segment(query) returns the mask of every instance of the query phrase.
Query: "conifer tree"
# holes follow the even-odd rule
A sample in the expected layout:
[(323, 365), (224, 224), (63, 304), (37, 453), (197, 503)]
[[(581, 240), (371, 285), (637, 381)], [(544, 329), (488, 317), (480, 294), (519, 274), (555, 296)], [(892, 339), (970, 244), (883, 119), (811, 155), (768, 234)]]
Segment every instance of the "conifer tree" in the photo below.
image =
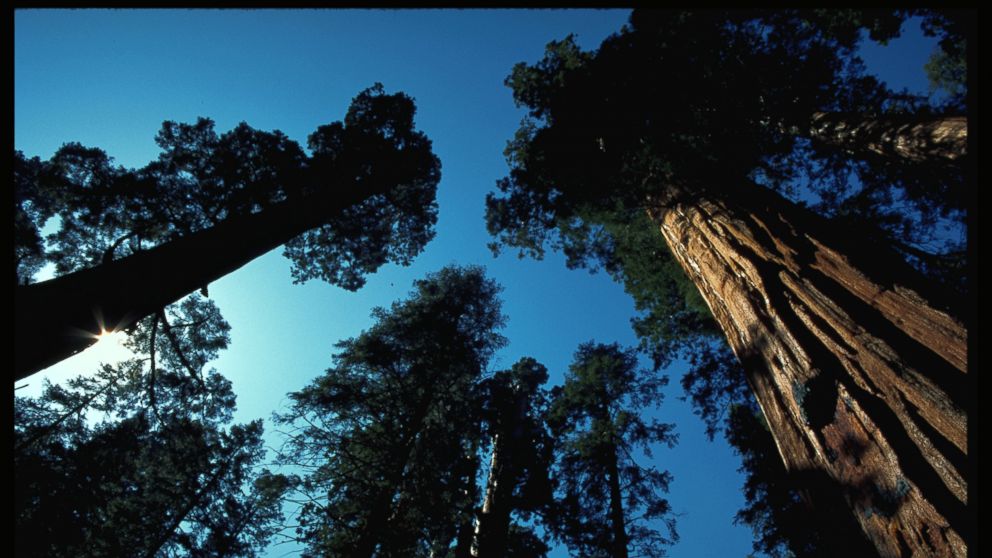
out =
[[(227, 344), (227, 326), (211, 303), (194, 295), (160, 316), (143, 320), (129, 342), (137, 355), (117, 365), (103, 365), (96, 374), (77, 377), (64, 386), (48, 384), (40, 397), (16, 397), (14, 409), (15, 540), (17, 556), (173, 556), (177, 555), (256, 556), (278, 530), (283, 518), (281, 502), (290, 480), (260, 467), (265, 455), (261, 420), (246, 424), (230, 424), (236, 400), (228, 380), (205, 365)], [(169, 320), (170, 334), (152, 332), (163, 325)]]
[[(966, 332), (961, 320), (960, 281), (934, 285), (941, 262), (962, 248), (951, 242), (940, 255), (921, 248), (937, 224), (960, 224), (968, 195), (964, 182), (968, 154), (932, 166), (906, 157), (898, 166), (851, 154), (866, 150), (823, 145), (802, 134), (819, 113), (933, 118), (922, 100), (894, 94), (864, 72), (853, 48), (863, 28), (893, 35), (857, 14), (791, 11), (633, 12), (630, 25), (590, 53), (579, 50), (571, 39), (550, 44), (545, 58), (534, 65), (519, 64), (506, 82), (530, 113), (506, 151), (512, 172), (487, 201), (488, 226), (500, 243), (539, 257), (547, 244), (562, 249), (570, 266), (601, 265), (627, 279), (629, 291), (643, 290), (641, 281), (658, 287), (645, 328), (664, 328), (654, 336), (687, 350), (700, 343), (692, 329), (712, 331), (714, 322), (742, 364), (748, 386), (761, 408), (788, 472), (813, 471), (805, 482), (810, 493), (843, 494), (851, 513), (880, 553), (898, 553), (905, 543), (917, 551), (960, 556), (966, 552), (967, 369)], [(814, 202), (795, 203), (783, 196), (799, 184)], [(648, 279), (641, 271), (654, 268), (683, 270)], [(662, 235), (643, 237), (645, 222)], [(639, 251), (631, 239), (652, 249)]]
[(632, 454), (638, 447), (650, 458), (653, 444), (675, 445), (674, 425), (642, 418), (640, 411), (649, 405), (659, 405), (667, 379), (638, 368), (636, 351), (611, 345), (589, 343), (580, 345), (562, 387), (555, 390), (556, 395), (549, 414), (549, 422), (556, 440), (555, 481), (557, 493), (551, 531), (574, 552), (583, 556), (607, 556), (613, 558), (636, 556), (662, 557), (666, 555), (665, 547), (678, 541), (670, 505), (662, 496), (672, 481), (671, 473), (639, 465)]
[(374, 311), (375, 324), (361, 335), (340, 343), (334, 366), (305, 389), (291, 395), (293, 406), (276, 420), (292, 429), (279, 457), (280, 463), (305, 467), (300, 491), (305, 498), (300, 514), (299, 539), (307, 545), (306, 556), (326, 555), (412, 557), (443, 553), (452, 541), (453, 531), (475, 507), (474, 495), (466, 486), (474, 485), (478, 444), (481, 437), (477, 385), (490, 357), (505, 341), (496, 330), (503, 324), (497, 285), (485, 277), (481, 268), (447, 267), (417, 282), (408, 299)]
[[(15, 151), (15, 381), (88, 347), (103, 330), (120, 330), (197, 290), (207, 291), (208, 284), (282, 245), (296, 282), (318, 278), (354, 291), (364, 284), (364, 276), (390, 261), (406, 265), (432, 239), (437, 210), (435, 195), (441, 168), (427, 137), (414, 128), (415, 102), (403, 93), (387, 94), (379, 84), (356, 95), (343, 121), (320, 126), (308, 139), (309, 154), (281, 132), (262, 132), (244, 124), (218, 136), (210, 119), (200, 118), (194, 125), (166, 121), (156, 139), (162, 151), (158, 159), (139, 169), (120, 168), (101, 150), (69, 142), (46, 163)], [(54, 262), (58, 278), (30, 284), (43, 259)], [(59, 215), (58, 230), (42, 244), (39, 232), (52, 215)]]

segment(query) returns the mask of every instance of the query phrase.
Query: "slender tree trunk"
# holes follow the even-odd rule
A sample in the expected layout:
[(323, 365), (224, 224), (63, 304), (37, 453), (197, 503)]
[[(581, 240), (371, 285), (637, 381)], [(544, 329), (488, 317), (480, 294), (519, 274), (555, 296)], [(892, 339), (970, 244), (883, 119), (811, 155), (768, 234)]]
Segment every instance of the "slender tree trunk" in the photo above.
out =
[(967, 119), (963, 116), (936, 116), (924, 119), (917, 116), (868, 118), (858, 115), (820, 112), (813, 115), (809, 135), (812, 139), (842, 148), (851, 152), (865, 152), (884, 157), (919, 162), (953, 161), (966, 154), (967, 142)]
[(620, 485), (617, 450), (615, 445), (612, 449), (612, 458), (608, 464), (607, 481), (609, 486), (610, 496), (609, 512), (613, 536), (613, 558), (628, 558), (628, 539), (625, 527), (625, 517), (623, 509), (622, 493)]
[(742, 364), (789, 474), (806, 479), (814, 503), (818, 490), (841, 492), (864, 532), (882, 556), (965, 556), (968, 526), (965, 469), (967, 457), (967, 418), (962, 406), (968, 395), (966, 329), (933, 302), (918, 275), (895, 254), (857, 239), (847, 239), (818, 216), (761, 187), (751, 185), (731, 194), (674, 197), (650, 211), (675, 257), (699, 289)]
[(512, 508), (511, 499), (520, 471), (518, 449), (523, 442), (524, 432), (523, 423), (528, 410), (528, 395), (525, 391), (517, 389), (512, 407), (506, 414), (507, 421), (494, 438), (489, 475), (487, 481), (486, 495), (483, 504), (476, 536), (477, 556), (481, 558), (500, 558), (505, 555)]
[(506, 435), (498, 432), (493, 438), (489, 472), (487, 479), (486, 492), (478, 522), (475, 535), (476, 540), (473, 549), (473, 555), (482, 558), (488, 558), (492, 556), (501, 556), (505, 550), (505, 536), (509, 523), (509, 508), (506, 504), (505, 486), (509, 480), (507, 473), (510, 468), (505, 454), (507, 449)]
[(478, 498), (478, 488), (477, 479), (479, 466), (478, 449), (479, 441), (473, 440), (470, 449), (464, 457), (465, 471), (462, 477), (462, 492), (463, 501), (461, 506), (460, 521), (456, 522), (451, 538), (444, 544), (443, 549), (447, 552), (451, 541), (455, 540), (454, 558), (470, 558), (473, 554), (473, 543), (475, 539), (476, 517), (476, 505)]
[(185, 236), (147, 251), (40, 283), (15, 288), (15, 381), (69, 357), (93, 344), (102, 330), (123, 329), (186, 295), (231, 272), (310, 229), (317, 227), (347, 208), (378, 192), (352, 188), (278, 204), (259, 213), (231, 218), (214, 227)]
[(454, 551), (454, 558), (468, 558), (472, 556), (474, 535), (475, 531), (471, 521), (466, 521), (459, 527), (456, 539), (456, 545)]

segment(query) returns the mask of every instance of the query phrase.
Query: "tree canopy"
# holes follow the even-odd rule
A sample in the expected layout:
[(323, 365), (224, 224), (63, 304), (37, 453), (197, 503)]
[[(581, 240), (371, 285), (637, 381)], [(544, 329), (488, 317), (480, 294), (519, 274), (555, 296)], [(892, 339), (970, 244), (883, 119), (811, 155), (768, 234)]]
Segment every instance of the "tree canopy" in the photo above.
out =
[[(549, 44), (544, 58), (536, 64), (518, 64), (505, 82), (528, 113), (505, 152), (511, 170), (487, 199), (487, 226), (494, 237), (493, 250), (508, 246), (539, 259), (547, 248), (562, 251), (570, 267), (606, 268), (633, 296), (641, 314), (634, 322), (635, 331), (659, 368), (677, 354), (690, 359), (691, 369), (682, 382), (713, 435), (732, 415), (727, 411), (749, 393), (742, 372), (726, 349), (707, 308), (647, 214), (700, 199), (749, 199), (761, 206), (774, 197), (754, 194), (768, 189), (824, 215), (838, 235), (892, 251), (943, 286), (922, 291), (938, 308), (960, 310), (964, 240), (963, 225), (968, 198), (962, 158), (915, 160), (881, 156), (865, 140), (823, 133), (811, 124), (829, 114), (875, 123), (927, 121), (963, 109), (959, 102), (930, 107), (924, 98), (891, 91), (866, 71), (854, 48), (865, 32), (880, 41), (896, 37), (909, 11), (634, 11), (628, 26), (606, 39), (596, 51), (582, 51), (571, 36)], [(957, 15), (923, 13), (927, 33), (943, 34), (942, 49), (963, 37)], [(753, 490), (749, 494), (759, 499), (768, 494)], [(743, 518), (760, 522), (756, 513)], [(953, 233), (938, 233), (946, 225)]]
[[(236, 401), (230, 382), (214, 370), (204, 368), (227, 343), (227, 326), (211, 302), (193, 295), (164, 314), (143, 320), (128, 342), (137, 355), (116, 365), (104, 365), (94, 374), (77, 377), (64, 386), (48, 384), (39, 398), (16, 397), (14, 408), (14, 452), (16, 549), (19, 556), (255, 556), (264, 550), (283, 522), (282, 497), (288, 487), (288, 478), (263, 468), (262, 423), (230, 424)], [(171, 332), (155, 334), (167, 326)]]
[(373, 312), (376, 323), (359, 336), (340, 343), (334, 366), (307, 388), (291, 395), (294, 404), (276, 420), (292, 429), (278, 461), (307, 469), (300, 488), (305, 497), (297, 537), (307, 545), (307, 555), (393, 556), (426, 556), (432, 551), (445, 553), (464, 515), (473, 513), (480, 427), (476, 386), (492, 353), (506, 342), (498, 332), (504, 320), (497, 295), (499, 288), (477, 268), (448, 267), (417, 282), (409, 298)]
[[(211, 120), (201, 118), (194, 124), (165, 123), (156, 140), (162, 150), (159, 159), (138, 170), (119, 167), (101, 150), (67, 143), (47, 163), (15, 152), (15, 277), (15, 329), (20, 347), (15, 374), (18, 379), (88, 346), (102, 329), (123, 328), (238, 268), (274, 248), (283, 246), (296, 282), (318, 278), (354, 291), (364, 284), (364, 277), (389, 261), (405, 265), (431, 240), (437, 213), (435, 194), (441, 166), (426, 136), (414, 128), (414, 101), (403, 93), (387, 94), (379, 84), (356, 95), (343, 121), (321, 126), (309, 138), (310, 154), (280, 132), (260, 132), (243, 123), (228, 133), (218, 135)], [(44, 260), (54, 262), (58, 278), (36, 284), (28, 284)], [(42, 242), (40, 232), (52, 216), (58, 216), (57, 229)], [(103, 315), (103, 324), (94, 319), (94, 311)]]
[(629, 555), (656, 557), (665, 556), (665, 546), (676, 543), (675, 519), (668, 501), (662, 497), (672, 480), (671, 473), (640, 465), (634, 460), (633, 450), (638, 447), (650, 458), (652, 445), (665, 444), (672, 448), (677, 439), (673, 424), (641, 418), (639, 411), (649, 405), (659, 406), (667, 379), (638, 368), (636, 352), (611, 345), (590, 343), (580, 345), (562, 387), (553, 389), (555, 396), (548, 419), (557, 447), (554, 473), (557, 496), (550, 530), (574, 552), (583, 556), (625, 557)]
[[(212, 119), (200, 117), (192, 124), (165, 121), (155, 140), (161, 151), (158, 159), (137, 170), (116, 165), (103, 150), (67, 142), (46, 162), (15, 151), (15, 210), (25, 229), (18, 242), (27, 247), (48, 219), (57, 214), (56, 231), (49, 235), (42, 256), (55, 264), (56, 276), (99, 265), (217, 225), (231, 217), (260, 212), (279, 203), (332, 195), (337, 191), (355, 189), (367, 192), (368, 197), (340, 215), (328, 215), (324, 224), (289, 241), (284, 254), (293, 262), (293, 277), (298, 281), (319, 278), (351, 290), (361, 287), (364, 276), (388, 261), (407, 263), (432, 239), (437, 210), (434, 195), (441, 167), (426, 136), (414, 128), (414, 101), (404, 93), (387, 94), (380, 83), (355, 96), (343, 121), (320, 126), (308, 137), (308, 152), (280, 131), (259, 131), (244, 122), (219, 135)], [(17, 266), (18, 284), (30, 283), (33, 276), (28, 263)]]
[[(877, 237), (919, 247), (916, 254), (925, 260), (927, 252), (961, 250), (961, 241), (935, 242), (933, 232), (943, 217), (961, 223), (967, 197), (960, 168), (933, 172), (851, 156), (848, 152), (810, 140), (808, 132), (813, 115), (824, 113), (856, 114), (866, 118), (930, 111), (923, 99), (890, 91), (865, 71), (854, 49), (861, 29), (867, 27), (876, 39), (892, 38), (905, 14), (816, 11), (733, 11), (679, 12), (635, 10), (629, 26), (605, 40), (598, 50), (584, 53), (570, 37), (549, 44), (544, 59), (533, 65), (518, 64), (506, 81), (518, 103), (530, 111), (505, 151), (512, 170), (498, 185), (501, 194), (487, 197), (487, 224), (499, 245), (518, 248), (522, 253), (540, 257), (546, 245), (562, 251), (571, 266), (615, 266), (619, 239), (609, 224), (634, 224), (646, 208), (701, 190), (737, 189), (752, 181), (781, 192)], [(930, 257), (930, 267), (938, 267), (939, 258)]]

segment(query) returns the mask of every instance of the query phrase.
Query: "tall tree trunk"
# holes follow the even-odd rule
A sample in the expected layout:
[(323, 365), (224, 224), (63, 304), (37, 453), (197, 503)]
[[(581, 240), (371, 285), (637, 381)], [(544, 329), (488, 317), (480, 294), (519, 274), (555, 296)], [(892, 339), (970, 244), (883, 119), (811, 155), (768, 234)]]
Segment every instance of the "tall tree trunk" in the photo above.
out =
[(505, 552), (506, 536), (509, 524), (509, 508), (507, 489), (512, 490), (512, 479), (508, 477), (513, 465), (507, 462), (511, 459), (507, 454), (506, 434), (498, 433), (494, 436), (486, 492), (476, 530), (476, 540), (472, 555), (480, 558), (499, 557)]
[(214, 227), (185, 236), (147, 251), (40, 283), (15, 288), (15, 381), (69, 357), (93, 344), (103, 329), (123, 329), (305, 232), (322, 224), (349, 207), (379, 192), (350, 188), (282, 203), (251, 215), (233, 217)]
[(628, 539), (625, 527), (625, 520), (619, 474), (617, 448), (613, 446), (611, 459), (608, 465), (607, 478), (610, 494), (609, 512), (613, 537), (613, 549), (612, 558), (628, 558)]
[(730, 194), (673, 197), (649, 211), (659, 224), (670, 249), (700, 291), (741, 362), (789, 474), (806, 479), (813, 501), (821, 490), (839, 491), (881, 556), (966, 556), (969, 525), (966, 508), (967, 417), (962, 405), (967, 395), (967, 330), (929, 298), (920, 277), (897, 256), (881, 247), (845, 238), (820, 217), (763, 188), (752, 185)]
[[(477, 478), (479, 466), (479, 460), (477, 455), (478, 443), (473, 441), (469, 454), (466, 458), (466, 473), (463, 478), (463, 486), (461, 490), (464, 500), (460, 515), (461, 519), (456, 523), (452, 539), (455, 541), (454, 558), (469, 558), (473, 555), (474, 549), (473, 545), (476, 532), (476, 505), (478, 498), (478, 489)], [(442, 547), (447, 551), (450, 544), (450, 540)]]
[(512, 508), (511, 499), (520, 472), (519, 453), (517, 449), (523, 441), (524, 433), (523, 423), (528, 410), (528, 393), (521, 389), (516, 389), (512, 408), (507, 410), (504, 414), (507, 420), (494, 437), (489, 475), (487, 481), (486, 493), (479, 520), (476, 545), (478, 558), (500, 558), (505, 555)]
[(963, 116), (935, 116), (927, 118), (916, 116), (885, 116), (877, 118), (866, 118), (859, 115), (820, 112), (813, 115), (809, 135), (812, 139), (838, 147), (854, 153), (869, 153), (880, 156), (916, 162), (943, 162), (953, 161), (964, 155), (967, 149), (967, 119)]
[(454, 558), (470, 558), (472, 555), (475, 530), (470, 520), (460, 525), (458, 531), (456, 539), (456, 545), (454, 551)]

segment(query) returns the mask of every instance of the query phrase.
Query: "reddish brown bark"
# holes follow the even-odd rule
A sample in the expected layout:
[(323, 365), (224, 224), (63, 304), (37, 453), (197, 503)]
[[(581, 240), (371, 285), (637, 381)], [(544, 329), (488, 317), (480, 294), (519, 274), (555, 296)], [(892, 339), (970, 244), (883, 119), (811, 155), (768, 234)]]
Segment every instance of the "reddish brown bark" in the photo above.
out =
[(744, 367), (749, 383), (773, 433), (779, 451), (789, 473), (807, 479), (814, 504), (817, 491), (840, 490), (865, 533), (881, 556), (965, 556), (967, 488), (964, 471), (967, 454), (967, 418), (961, 402), (966, 395), (967, 333), (962, 324), (927, 300), (914, 272), (897, 257), (881, 249), (847, 241), (819, 217), (756, 185), (733, 195), (699, 195), (652, 211), (673, 254), (699, 289)]
[(882, 156), (917, 162), (938, 161), (953, 161), (965, 154), (967, 146), (967, 119), (963, 116), (935, 116), (931, 118), (910, 117), (902, 118), (897, 116), (873, 118), (833, 113), (814, 113), (809, 133), (813, 139), (839, 147), (852, 152), (866, 152)]

